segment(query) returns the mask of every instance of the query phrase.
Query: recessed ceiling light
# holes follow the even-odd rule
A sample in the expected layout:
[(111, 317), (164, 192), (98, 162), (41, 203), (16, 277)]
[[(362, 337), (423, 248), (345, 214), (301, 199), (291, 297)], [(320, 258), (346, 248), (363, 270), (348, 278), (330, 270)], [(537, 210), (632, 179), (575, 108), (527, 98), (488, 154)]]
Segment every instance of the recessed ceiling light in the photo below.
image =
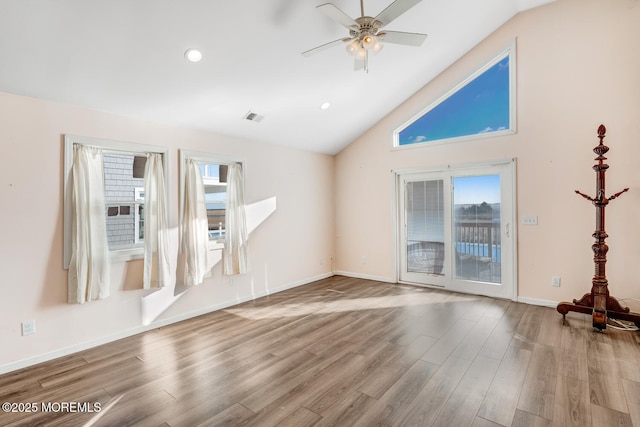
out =
[(186, 59), (190, 61), (191, 62), (199, 62), (202, 58), (202, 54), (199, 50), (191, 48), (187, 50), (186, 50), (184, 55)]
[(329, 108), (331, 104), (328, 102), (323, 102), (325, 103), (321, 104), (320, 108), (323, 110), (325, 110)]

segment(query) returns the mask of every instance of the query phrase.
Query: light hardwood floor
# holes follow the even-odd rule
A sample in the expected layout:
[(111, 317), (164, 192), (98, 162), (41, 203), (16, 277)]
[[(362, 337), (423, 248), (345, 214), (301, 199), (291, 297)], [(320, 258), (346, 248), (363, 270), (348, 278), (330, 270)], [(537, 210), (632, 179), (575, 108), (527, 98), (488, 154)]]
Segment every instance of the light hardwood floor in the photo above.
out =
[[(312, 426), (529, 426), (640, 426), (640, 333), (608, 329), (604, 334), (593, 330), (588, 315), (570, 314), (565, 322), (554, 309), (435, 290), (337, 276), (31, 367), (0, 376), (0, 402), (37, 403), (39, 413), (0, 413), (1, 426), (45, 425), (50, 426)], [(81, 402), (100, 405), (100, 413), (42, 412), (41, 402)]]

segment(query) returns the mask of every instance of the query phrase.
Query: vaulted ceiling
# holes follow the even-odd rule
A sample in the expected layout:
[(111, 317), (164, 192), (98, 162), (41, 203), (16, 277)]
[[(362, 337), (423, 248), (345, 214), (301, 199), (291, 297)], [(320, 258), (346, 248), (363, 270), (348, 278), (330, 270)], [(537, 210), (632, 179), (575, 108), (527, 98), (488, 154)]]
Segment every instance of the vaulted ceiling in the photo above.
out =
[[(370, 58), (368, 73), (354, 70), (353, 60), (341, 45), (306, 58), (301, 53), (324, 43), (348, 36), (347, 30), (314, 9), (324, 0), (3, 0), (0, 5), (0, 91), (82, 106), (102, 111), (329, 154), (337, 153), (517, 13), (552, 0), (423, 0), (387, 26), (387, 30), (427, 33), (429, 38), (419, 47), (387, 44), (379, 54)], [(360, 16), (359, 0), (332, 0), (334, 4), (352, 18)], [(392, 0), (364, 0), (365, 15), (377, 16)], [(196, 64), (185, 60), (184, 53), (189, 47), (202, 51), (203, 59)], [(250, 111), (265, 117), (261, 122), (248, 121), (243, 118)], [(325, 101), (331, 104), (325, 111), (319, 108)]]

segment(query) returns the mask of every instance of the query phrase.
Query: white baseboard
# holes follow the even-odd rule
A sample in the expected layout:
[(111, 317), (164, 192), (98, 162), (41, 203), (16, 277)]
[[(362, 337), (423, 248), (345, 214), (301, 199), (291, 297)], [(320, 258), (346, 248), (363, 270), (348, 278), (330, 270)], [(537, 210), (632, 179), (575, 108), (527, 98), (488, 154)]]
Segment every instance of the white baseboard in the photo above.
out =
[(532, 305), (542, 306), (547, 307), (556, 308), (558, 304), (558, 302), (551, 301), (525, 297), (517, 297), (517, 302), (520, 302)]
[(200, 309), (169, 318), (155, 321), (148, 325), (141, 325), (137, 327), (93, 340), (38, 355), (6, 364), (0, 366), (0, 375), (6, 373), (31, 366), (88, 349), (135, 335), (144, 332), (223, 309), (262, 297), (280, 292), (330, 277), (335, 274), (330, 272), (270, 289), (260, 293), (229, 301)]
[[(399, 282), (392, 278), (387, 277), (375, 276), (345, 271), (334, 271), (335, 275), (339, 275), (370, 280), (383, 282), (394, 283), (402, 283), (404, 282)], [(517, 296), (514, 300), (515, 301), (532, 305), (556, 308), (559, 302), (526, 297)], [(434, 286), (433, 288), (440, 289), (442, 287)]]
[(398, 283), (395, 279), (387, 277), (362, 274), (358, 273), (343, 271), (334, 271), (334, 274), (343, 276), (363, 279), (382, 282), (391, 283)]

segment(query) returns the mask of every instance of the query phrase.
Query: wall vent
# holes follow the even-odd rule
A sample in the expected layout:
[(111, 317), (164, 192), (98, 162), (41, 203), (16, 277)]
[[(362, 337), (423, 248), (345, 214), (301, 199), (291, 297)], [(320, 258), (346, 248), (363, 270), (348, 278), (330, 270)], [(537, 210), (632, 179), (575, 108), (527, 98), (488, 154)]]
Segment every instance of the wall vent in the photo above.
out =
[(255, 122), (261, 122), (264, 118), (264, 116), (258, 114), (251, 111), (249, 111), (244, 117), (244, 119)]

